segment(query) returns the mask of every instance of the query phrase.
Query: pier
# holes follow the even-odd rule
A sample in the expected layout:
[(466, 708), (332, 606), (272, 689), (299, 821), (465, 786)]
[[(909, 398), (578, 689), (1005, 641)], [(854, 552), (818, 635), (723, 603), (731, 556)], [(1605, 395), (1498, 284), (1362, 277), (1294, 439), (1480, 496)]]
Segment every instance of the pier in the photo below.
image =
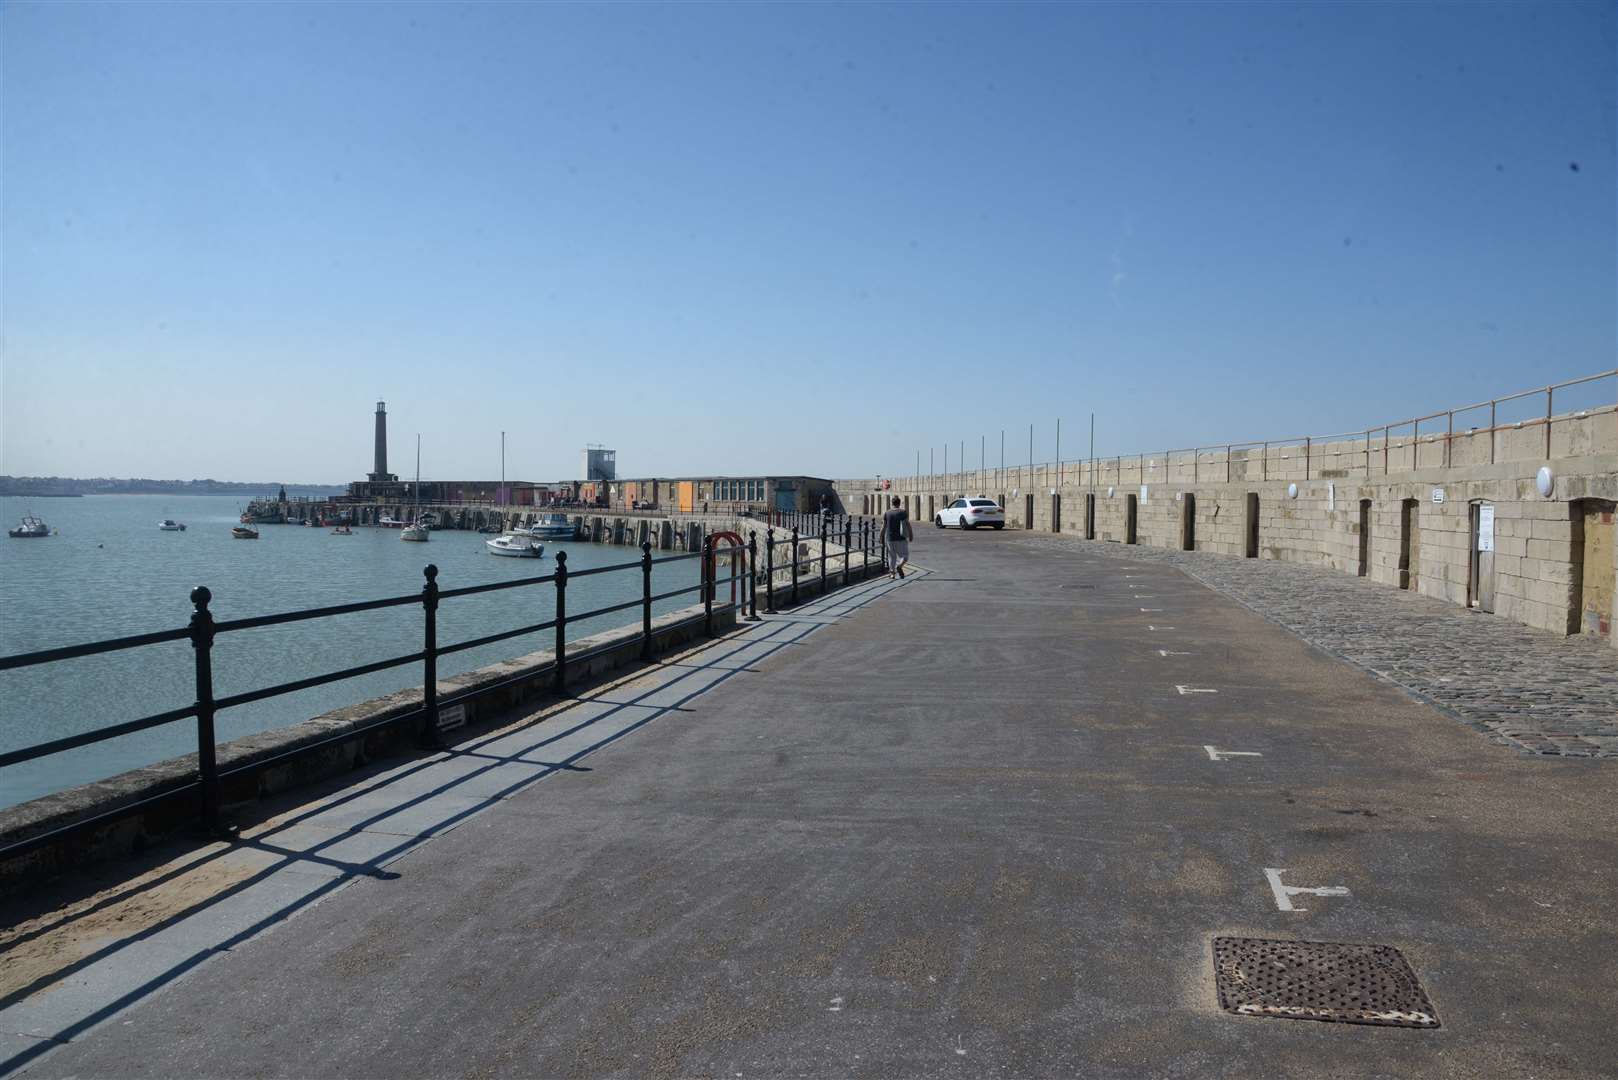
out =
[[(23, 926), (36, 942), (56, 944), (71, 963), (17, 965), (0, 1004), (6, 1062), (42, 1075), (644, 1075), (1004, 1073), (1030, 1076), (1220, 1071), (1244, 1075), (1507, 1075), (1534, 1070), (1553, 1045), (1558, 1075), (1599, 1076), (1610, 1062), (1606, 910), (1618, 848), (1610, 763), (1524, 755), (1285, 630), (1266, 611), (1135, 550), (1013, 531), (919, 534), (914, 552), (925, 570), (902, 585), (877, 578), (546, 703), (419, 759), (376, 763), (315, 797), (273, 801), (235, 844), (154, 851), (133, 879), (77, 899), (56, 893)], [(1402, 994), (1411, 1030), (1244, 1016), (1223, 1007), (1215, 948), (1245, 938), (1395, 947), (1413, 983), (1378, 982), (1376, 994)], [(1406, 649), (1473, 617), (1434, 600), (1365, 589), (1388, 647)], [(1506, 622), (1470, 621), (1475, 661), (1492, 668), (1523, 648)], [(1199, 575), (1220, 556), (1182, 553)]]

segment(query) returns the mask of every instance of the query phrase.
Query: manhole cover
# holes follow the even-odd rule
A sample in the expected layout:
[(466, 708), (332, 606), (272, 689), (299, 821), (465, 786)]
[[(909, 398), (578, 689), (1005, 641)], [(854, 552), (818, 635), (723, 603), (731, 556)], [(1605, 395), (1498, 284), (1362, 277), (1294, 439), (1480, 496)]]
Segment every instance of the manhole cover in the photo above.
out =
[(1398, 950), (1387, 946), (1221, 937), (1213, 941), (1216, 980), (1220, 1005), (1224, 1010), (1243, 1015), (1436, 1029), (1440, 1022), (1414, 973)]

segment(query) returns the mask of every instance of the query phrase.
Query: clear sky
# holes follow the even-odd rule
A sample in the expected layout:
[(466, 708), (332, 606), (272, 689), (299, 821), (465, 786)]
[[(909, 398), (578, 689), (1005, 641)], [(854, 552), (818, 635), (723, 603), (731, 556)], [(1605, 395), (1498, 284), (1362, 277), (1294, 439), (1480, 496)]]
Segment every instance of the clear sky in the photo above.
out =
[(407, 474), (419, 430), (425, 477), (492, 477), (505, 428), (511, 478), (573, 478), (586, 441), (617, 447), (621, 475), (796, 472), (833, 476), (909, 473), (931, 447), (1007, 438), (1009, 458), (1051, 454), (1056, 417), (1072, 458), (1093, 409), (1100, 453), (1354, 429), (1616, 366), (1615, 4), (703, 5), (3, 4), (3, 473), (344, 482), (369, 470), (374, 401), (389, 401), (394, 471)]

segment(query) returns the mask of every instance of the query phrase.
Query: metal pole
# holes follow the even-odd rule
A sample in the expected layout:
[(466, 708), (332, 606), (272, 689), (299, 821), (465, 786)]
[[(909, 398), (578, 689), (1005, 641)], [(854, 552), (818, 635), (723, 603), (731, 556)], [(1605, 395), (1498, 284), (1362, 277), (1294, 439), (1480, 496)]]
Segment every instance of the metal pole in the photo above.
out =
[(1546, 389), (1547, 399), (1545, 419), (1545, 458), (1550, 459), (1552, 450), (1552, 409), (1554, 386), (1548, 386)]
[(565, 645), (567, 563), (567, 552), (559, 551), (556, 557), (557, 564), (554, 579), (556, 588), (555, 641), (555, 654), (553, 670), (553, 689), (557, 695), (562, 695), (565, 684), (566, 650)]
[(1062, 473), (1062, 466), (1060, 448), (1061, 420), (1057, 417), (1056, 424), (1056, 461), (1058, 470), (1056, 487), (1060, 492)]
[[(1005, 486), (1005, 430), (1002, 429), (1000, 435), (1000, 458), (998, 485), (1002, 490)], [(1003, 500), (1003, 489), (1001, 495)]]
[(843, 560), (844, 564), (843, 571), (843, 586), (846, 588), (850, 582), (850, 563), (852, 535), (851, 530), (851, 523), (845, 515), (843, 531)]
[(423, 571), (426, 580), (422, 592), (424, 615), (424, 706), (425, 720), (421, 741), (424, 746), (437, 748), (441, 744), (439, 728), (436, 665), (437, 652), (436, 643), (436, 612), (439, 600), (436, 580), (438, 569), (435, 564), (428, 564)]
[(756, 563), (757, 549), (756, 530), (749, 530), (749, 537), (747, 553), (747, 573), (743, 583), (749, 586), (749, 592), (747, 597), (749, 609), (748, 621), (760, 621), (757, 608), (757, 570)]
[(774, 570), (773, 557), (773, 549), (775, 545), (774, 530), (771, 526), (766, 533), (766, 571), (765, 575), (766, 591), (766, 613), (775, 614), (773, 590), (773, 574)]
[(195, 609), (190, 621), (191, 643), (194, 649), (201, 826), (205, 834), (212, 836), (219, 834), (219, 781), (217, 773), (214, 718), (215, 712), (211, 667), (211, 652), (214, 636), (214, 622), (208, 607), (212, 593), (206, 586), (197, 586), (189, 594)]
[(641, 564), (643, 583), (642, 597), (643, 615), (643, 631), (641, 657), (642, 661), (650, 661), (652, 656), (652, 546), (649, 539), (642, 543), (642, 559)]
[(712, 619), (716, 572), (713, 556), (714, 546), (714, 536), (710, 534), (703, 538), (702, 573), (705, 627), (705, 632), (711, 636), (713, 632), (713, 624)]
[(795, 526), (791, 532), (791, 602), (794, 607), (799, 603), (799, 531)]
[(827, 556), (827, 521), (823, 515), (820, 519), (820, 557), (819, 561), (820, 571), (820, 596), (825, 597), (827, 590), (827, 570), (826, 566)]

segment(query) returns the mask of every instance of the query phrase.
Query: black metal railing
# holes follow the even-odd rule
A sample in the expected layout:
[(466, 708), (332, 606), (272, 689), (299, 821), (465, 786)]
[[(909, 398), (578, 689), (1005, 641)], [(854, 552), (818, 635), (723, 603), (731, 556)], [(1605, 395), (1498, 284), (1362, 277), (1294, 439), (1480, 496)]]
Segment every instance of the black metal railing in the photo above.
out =
[[(745, 618), (757, 619), (757, 584), (765, 581), (768, 611), (775, 611), (775, 530), (766, 529), (763, 572), (759, 569), (757, 532), (745, 539), (734, 533), (709, 534), (700, 550), (654, 558), (650, 541), (642, 542), (639, 560), (570, 572), (565, 551), (558, 552), (553, 574), (442, 590), (435, 564), (424, 567), (425, 582), (419, 593), (231, 620), (216, 620), (210, 609), (213, 593), (203, 585), (190, 590), (193, 613), (186, 627), (0, 657), (0, 672), (189, 639), (194, 655), (195, 697), (193, 704), (0, 753), (0, 769), (191, 718), (196, 720), (198, 764), (195, 775), (145, 799), (0, 847), (0, 859), (21, 855), (64, 836), (128, 814), (135, 806), (196, 792), (201, 826), (208, 835), (226, 836), (219, 819), (221, 781), (239, 772), (360, 737), (381, 727), (415, 722), (423, 745), (439, 746), (441, 711), (476, 694), (532, 676), (524, 673), (439, 698), (437, 673), (439, 657), (554, 629), (553, 689), (563, 692), (569, 662), (566, 635), (568, 625), (640, 607), (641, 659), (653, 659), (653, 604), (684, 595), (700, 594), (705, 630), (712, 635), (714, 614), (734, 608)], [(421, 650), (216, 698), (211, 652), (218, 635), (270, 626), (418, 604), (424, 618)], [(422, 707), (226, 770), (218, 769), (215, 718), (223, 710), (414, 663), (422, 664)], [(437, 641), (437, 612), (444, 601), (492, 592), (550, 584), (554, 590), (554, 618), (446, 645)], [(640, 597), (574, 614), (567, 610), (567, 587), (572, 578), (639, 571)], [(657, 592), (652, 585), (656, 566), (702, 559), (699, 584)], [(818, 518), (822, 550), (818, 558), (823, 591), (827, 573), (826, 536), (840, 526), (844, 542), (843, 583), (848, 584), (855, 525), (851, 519)], [(872, 553), (880, 555), (879, 530), (868, 520), (858, 524), (862, 564), (868, 574)], [(798, 529), (792, 529), (792, 604), (799, 602)], [(719, 585), (730, 584), (729, 598), (720, 601)], [(728, 560), (728, 576), (719, 576), (721, 560)]]

